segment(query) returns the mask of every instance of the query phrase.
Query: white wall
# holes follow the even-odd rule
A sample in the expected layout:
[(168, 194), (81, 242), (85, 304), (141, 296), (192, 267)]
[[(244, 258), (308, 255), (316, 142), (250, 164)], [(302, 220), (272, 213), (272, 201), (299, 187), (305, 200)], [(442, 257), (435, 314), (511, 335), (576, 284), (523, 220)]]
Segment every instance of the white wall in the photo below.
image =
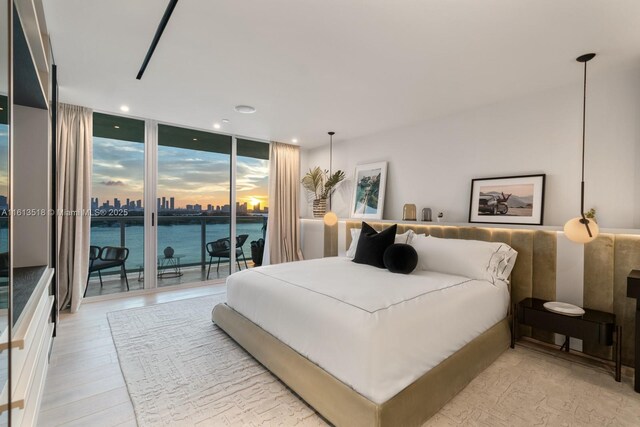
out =
[[(333, 209), (341, 217), (348, 217), (354, 169), (357, 164), (386, 160), (389, 164), (384, 219), (401, 219), (404, 203), (416, 203), (419, 212), (424, 207), (431, 207), (434, 212), (444, 211), (446, 222), (467, 222), (471, 178), (547, 173), (544, 224), (561, 225), (579, 212), (582, 87), (581, 73), (577, 70), (575, 85), (496, 104), (349, 141), (339, 141), (339, 128), (334, 142), (333, 169), (345, 170), (348, 178), (333, 198)], [(603, 75), (592, 75), (588, 83), (587, 113), (586, 210), (595, 206), (600, 226), (607, 228), (640, 228), (640, 69), (625, 69)], [(328, 145), (303, 152), (301, 173), (316, 165), (328, 168)], [(311, 213), (303, 193), (302, 216), (310, 217)]]

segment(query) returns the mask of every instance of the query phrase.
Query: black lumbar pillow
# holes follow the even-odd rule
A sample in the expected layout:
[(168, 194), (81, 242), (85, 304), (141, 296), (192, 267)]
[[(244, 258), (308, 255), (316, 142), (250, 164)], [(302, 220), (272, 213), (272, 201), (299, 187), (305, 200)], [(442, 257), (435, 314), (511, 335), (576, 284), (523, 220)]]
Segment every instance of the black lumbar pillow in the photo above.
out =
[(415, 249), (410, 244), (391, 244), (385, 251), (383, 257), (384, 265), (390, 272), (395, 273), (410, 274), (416, 268), (418, 261), (418, 255)]
[(380, 268), (385, 268), (383, 257), (386, 249), (394, 243), (397, 228), (396, 224), (384, 230), (379, 233), (365, 222), (362, 222), (361, 233), (358, 242), (356, 253), (353, 262), (371, 265)]

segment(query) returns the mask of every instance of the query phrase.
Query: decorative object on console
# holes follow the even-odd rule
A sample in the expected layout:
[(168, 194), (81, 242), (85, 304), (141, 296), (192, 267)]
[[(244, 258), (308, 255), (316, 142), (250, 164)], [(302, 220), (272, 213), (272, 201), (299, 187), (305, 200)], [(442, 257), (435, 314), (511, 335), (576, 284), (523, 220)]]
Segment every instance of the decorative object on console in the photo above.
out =
[(442, 222), (444, 217), (444, 213), (443, 212), (439, 212), (437, 216), (437, 221), (438, 223)]
[(543, 304), (544, 308), (552, 312), (564, 315), (571, 316), (581, 316), (585, 314), (585, 310), (575, 305), (567, 303), (555, 301), (550, 301)]
[(313, 200), (313, 210), (314, 218), (322, 218), (326, 212), (327, 203), (327, 199), (335, 190), (338, 184), (344, 180), (344, 172), (339, 170), (330, 175), (328, 170), (324, 170), (319, 167), (315, 167), (307, 172), (301, 181), (304, 189), (308, 192), (309, 198)]
[(383, 257), (384, 266), (392, 273), (409, 274), (414, 271), (418, 263), (418, 255), (415, 249), (410, 244), (391, 244), (385, 251)]
[(416, 205), (414, 204), (405, 204), (403, 208), (403, 220), (406, 221), (415, 221), (416, 219)]
[(378, 233), (375, 229), (363, 221), (355, 255), (353, 262), (361, 264), (366, 264), (381, 268), (385, 268), (384, 261), (384, 253), (388, 247), (394, 244), (396, 235), (397, 225), (395, 224)]
[(432, 212), (430, 208), (423, 208), (422, 211), (422, 221), (431, 222), (432, 220)]
[(382, 219), (383, 213), (385, 193), (387, 166), (387, 161), (356, 166), (354, 192), (352, 200), (351, 213), (351, 218)]
[(170, 246), (169, 246), (165, 248), (163, 252), (166, 259), (167, 258), (172, 258), (174, 254), (174, 249)]
[(473, 179), (471, 186), (471, 195), (469, 215), (469, 222), (476, 223), (493, 223), (543, 225), (545, 174)]
[(586, 112), (586, 93), (587, 71), (587, 62), (593, 59), (597, 55), (594, 53), (590, 53), (580, 56), (575, 60), (584, 64), (583, 104), (582, 137), (582, 156), (581, 179), (581, 195), (580, 216), (567, 221), (564, 227), (564, 231), (567, 238), (572, 241), (578, 243), (588, 243), (595, 239), (599, 233), (599, 228), (595, 220), (590, 220), (584, 211), (584, 187), (585, 144)]

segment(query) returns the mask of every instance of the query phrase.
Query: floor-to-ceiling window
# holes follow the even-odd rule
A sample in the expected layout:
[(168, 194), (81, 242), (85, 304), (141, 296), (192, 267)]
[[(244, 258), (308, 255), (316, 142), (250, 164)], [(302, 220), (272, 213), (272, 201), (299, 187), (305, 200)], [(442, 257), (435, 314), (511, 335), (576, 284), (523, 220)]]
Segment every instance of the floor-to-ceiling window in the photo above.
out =
[(237, 138), (236, 174), (236, 229), (239, 267), (243, 268), (261, 265), (264, 252), (264, 242), (266, 233), (268, 210), (269, 144), (262, 142)]
[[(122, 261), (124, 265), (116, 262), (113, 267), (94, 271), (91, 275), (87, 291), (87, 296), (101, 295), (126, 291), (128, 282), (129, 289), (142, 289), (144, 285), (144, 217), (145, 121), (98, 113), (94, 113), (92, 191), (91, 205), (92, 215), (90, 244), (102, 249), (102, 259), (96, 260), (92, 264), (94, 268), (99, 267), (110, 261)], [(107, 251), (105, 247), (121, 248), (118, 250)], [(101, 253), (97, 249), (94, 255)], [(125, 278), (124, 271), (128, 273)]]
[[(234, 271), (262, 264), (268, 212), (268, 170), (269, 144), (205, 131), (99, 113), (94, 113), (91, 245), (95, 247), (90, 279), (87, 296), (101, 295), (138, 289), (177, 285), (224, 278)], [(109, 268), (102, 268), (109, 260), (105, 247), (120, 248), (119, 256), (127, 259)], [(148, 253), (145, 261), (145, 245)]]
[(225, 135), (160, 124), (158, 128), (158, 144), (157, 203), (158, 221), (157, 234), (158, 262), (157, 286), (166, 286), (225, 277), (230, 273), (230, 253), (231, 203), (230, 198), (232, 137)]

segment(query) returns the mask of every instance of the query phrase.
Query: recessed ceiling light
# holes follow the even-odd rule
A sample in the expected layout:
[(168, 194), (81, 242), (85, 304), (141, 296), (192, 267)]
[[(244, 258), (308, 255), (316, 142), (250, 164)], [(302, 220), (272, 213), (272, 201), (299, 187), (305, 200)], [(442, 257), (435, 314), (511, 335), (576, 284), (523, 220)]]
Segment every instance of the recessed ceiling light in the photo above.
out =
[(197, 138), (193, 138), (193, 141), (198, 141), (198, 139)]
[(235, 107), (235, 111), (245, 114), (251, 114), (256, 112), (256, 110), (254, 107), (246, 105), (238, 105), (236, 106)]
[(119, 129), (121, 127), (117, 125), (114, 126), (115, 129)]
[(122, 105), (120, 108), (121, 111), (123, 112), (127, 112), (129, 111), (129, 107), (126, 105)]
[(3, 111), (4, 110), (3, 107), (0, 107), (0, 111)]
[(228, 119), (222, 119), (222, 123), (228, 124), (229, 122), (230, 124), (230, 120)]
[(297, 138), (293, 138), (292, 141), (292, 143), (298, 143), (298, 139)]
[(216, 123), (212, 126), (216, 129), (220, 129), (221, 127), (222, 126), (218, 123)]

